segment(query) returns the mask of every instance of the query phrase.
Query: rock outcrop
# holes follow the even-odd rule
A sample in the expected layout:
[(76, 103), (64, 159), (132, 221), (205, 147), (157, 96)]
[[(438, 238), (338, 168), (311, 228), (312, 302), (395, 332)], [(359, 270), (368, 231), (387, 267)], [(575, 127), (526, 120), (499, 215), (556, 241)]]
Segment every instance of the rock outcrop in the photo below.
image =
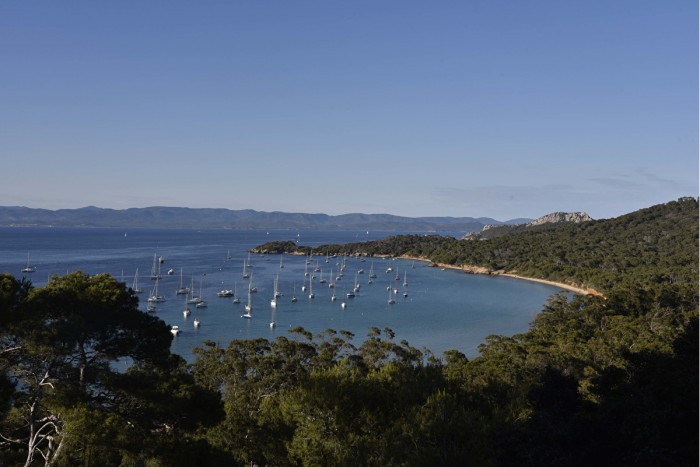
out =
[(567, 222), (579, 223), (593, 220), (586, 212), (554, 212), (541, 217), (527, 224), (527, 226), (535, 226), (550, 223), (560, 223)]

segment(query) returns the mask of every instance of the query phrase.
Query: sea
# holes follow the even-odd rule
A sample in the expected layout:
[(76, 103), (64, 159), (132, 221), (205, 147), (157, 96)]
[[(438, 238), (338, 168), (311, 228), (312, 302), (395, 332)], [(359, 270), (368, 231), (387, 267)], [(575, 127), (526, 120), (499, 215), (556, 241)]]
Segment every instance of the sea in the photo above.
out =
[[(343, 257), (328, 257), (321, 248), (312, 257), (284, 254), (249, 254), (252, 248), (268, 241), (290, 241), (312, 247), (380, 239), (400, 233), (376, 231), (342, 231), (146, 229), (36, 227), (0, 227), (0, 271), (27, 277), (37, 287), (45, 286), (50, 276), (80, 270), (88, 274), (109, 273), (132, 288), (135, 279), (144, 292), (140, 295), (140, 308), (146, 312), (147, 298), (158, 284), (158, 294), (164, 297), (154, 313), (170, 326), (179, 326), (180, 334), (173, 337), (172, 350), (191, 362), (194, 358), (191, 350), (207, 339), (224, 346), (235, 339), (291, 337), (289, 329), (300, 326), (315, 334), (329, 329), (351, 331), (354, 335), (353, 344), (359, 347), (372, 327), (393, 330), (397, 342), (405, 340), (411, 345), (439, 357), (447, 350), (456, 349), (471, 358), (478, 356), (478, 347), (492, 334), (509, 336), (527, 331), (529, 324), (551, 296), (562, 291), (559, 287), (514, 278), (466, 274), (459, 270), (432, 267), (426, 262), (407, 259)], [(190, 288), (209, 304), (205, 309), (185, 304), (186, 296), (175, 294), (181, 286)], [(249, 279), (257, 292), (251, 294), (252, 318), (243, 318), (248, 297)], [(241, 302), (234, 303), (233, 297), (218, 297), (221, 290), (232, 290)], [(157, 281), (150, 279), (154, 260), (162, 278)], [(271, 306), (276, 281), (279, 295), (276, 308)], [(28, 264), (36, 269), (31, 273), (21, 273)], [(352, 299), (347, 296), (358, 284), (360, 288)], [(459, 232), (440, 232), (441, 235), (462, 236)], [(188, 317), (182, 311), (187, 307), (192, 311)], [(252, 277), (244, 280), (244, 269)], [(370, 282), (371, 271), (377, 276)], [(332, 277), (335, 287), (328, 287)], [(342, 265), (344, 274), (338, 279)], [(200, 324), (194, 327), (195, 317)]]

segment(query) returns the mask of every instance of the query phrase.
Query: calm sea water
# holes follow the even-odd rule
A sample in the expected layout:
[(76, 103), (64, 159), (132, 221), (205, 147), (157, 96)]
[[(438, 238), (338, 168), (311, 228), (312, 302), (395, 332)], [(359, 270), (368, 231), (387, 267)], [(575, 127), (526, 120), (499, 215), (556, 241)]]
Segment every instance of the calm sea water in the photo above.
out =
[[(292, 240), (308, 246), (379, 239), (396, 233), (345, 231), (266, 231), (72, 228), (0, 228), (0, 270), (20, 277), (28, 261), (37, 271), (26, 275), (38, 286), (43, 286), (51, 275), (62, 274), (78, 269), (91, 275), (106, 272), (132, 286), (137, 267), (142, 309), (155, 282), (149, 279), (154, 256), (163, 257), (158, 292), (168, 300), (159, 304), (156, 314), (170, 325), (178, 325), (183, 332), (173, 340), (172, 351), (192, 361), (191, 350), (207, 339), (226, 345), (230, 340), (260, 337), (273, 339), (298, 325), (316, 333), (327, 329), (348, 330), (355, 334), (355, 344), (359, 345), (371, 327), (392, 328), (398, 341), (405, 339), (413, 346), (429, 349), (438, 356), (448, 349), (458, 349), (471, 358), (478, 355), (477, 348), (489, 334), (511, 335), (526, 331), (535, 314), (541, 310), (548, 297), (560, 291), (557, 287), (512, 278), (469, 275), (455, 270), (432, 268), (421, 262), (406, 260), (315, 256), (309, 265), (306, 257), (287, 255), (250, 255), (253, 285), (259, 290), (252, 297), (252, 319), (243, 319), (248, 283), (242, 276), (249, 249), (267, 241)], [(183, 315), (185, 297), (174, 293), (180, 285), (181, 269), (185, 286), (191, 286), (207, 300), (208, 308), (189, 307), (193, 312), (188, 318)], [(345, 265), (344, 277), (335, 284), (336, 301), (331, 300), (333, 289), (320, 282), (321, 277), (329, 281), (331, 269), (335, 278), (343, 261)], [(234, 304), (232, 298), (218, 298), (217, 291), (235, 288), (241, 304)], [(270, 306), (276, 277), (281, 296), (275, 309)], [(355, 298), (347, 298), (345, 294), (354, 288), (356, 278), (361, 287)], [(368, 283), (371, 268), (377, 275), (372, 284)], [(197, 329), (193, 326), (194, 317), (202, 323)], [(305, 272), (316, 276), (310, 284)], [(277, 325), (271, 330), (269, 323), (273, 318)], [(390, 294), (395, 301), (391, 306), (388, 302)], [(315, 295), (309, 299), (309, 286)]]

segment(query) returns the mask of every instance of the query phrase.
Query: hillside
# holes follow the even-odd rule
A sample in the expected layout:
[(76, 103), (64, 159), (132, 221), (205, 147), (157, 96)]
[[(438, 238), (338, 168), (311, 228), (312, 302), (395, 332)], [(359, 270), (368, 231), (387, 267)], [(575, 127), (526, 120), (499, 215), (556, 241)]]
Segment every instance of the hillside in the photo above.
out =
[(405, 217), (386, 214), (371, 214), (353, 213), (333, 216), (324, 214), (270, 212), (205, 208), (196, 209), (179, 207), (159, 207), (133, 208), (121, 210), (107, 209), (91, 206), (82, 208), (53, 210), (0, 206), (0, 226), (35, 226), (161, 228), (291, 229), (300, 230), (308, 229), (331, 230), (365, 230), (435, 232), (440, 231), (469, 233), (482, 230), (486, 224), (502, 225), (522, 221), (522, 219), (502, 222), (489, 218), (455, 217)]
[[(326, 253), (404, 256), (428, 259), (436, 263), (460, 267), (480, 266), (491, 273), (508, 272), (524, 276), (562, 282), (579, 287), (609, 290), (613, 285), (626, 282), (662, 282), (695, 284), (698, 276), (698, 203), (695, 198), (683, 198), (676, 201), (640, 210), (617, 218), (577, 223), (562, 223), (509, 227), (507, 233), (479, 241), (463, 240), (440, 236), (402, 235), (371, 242), (342, 245), (324, 245), (315, 250)], [(260, 249), (274, 249), (263, 244)], [(293, 245), (292, 249), (301, 248)]]

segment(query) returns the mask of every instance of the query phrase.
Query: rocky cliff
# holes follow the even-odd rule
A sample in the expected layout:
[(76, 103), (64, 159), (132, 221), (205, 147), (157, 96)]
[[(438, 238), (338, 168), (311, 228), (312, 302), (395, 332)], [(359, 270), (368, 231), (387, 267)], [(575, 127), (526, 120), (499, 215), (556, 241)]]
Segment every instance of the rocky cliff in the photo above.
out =
[(576, 223), (594, 220), (585, 212), (554, 212), (533, 220), (526, 225), (531, 226), (535, 226), (550, 223), (555, 223), (570, 222)]

